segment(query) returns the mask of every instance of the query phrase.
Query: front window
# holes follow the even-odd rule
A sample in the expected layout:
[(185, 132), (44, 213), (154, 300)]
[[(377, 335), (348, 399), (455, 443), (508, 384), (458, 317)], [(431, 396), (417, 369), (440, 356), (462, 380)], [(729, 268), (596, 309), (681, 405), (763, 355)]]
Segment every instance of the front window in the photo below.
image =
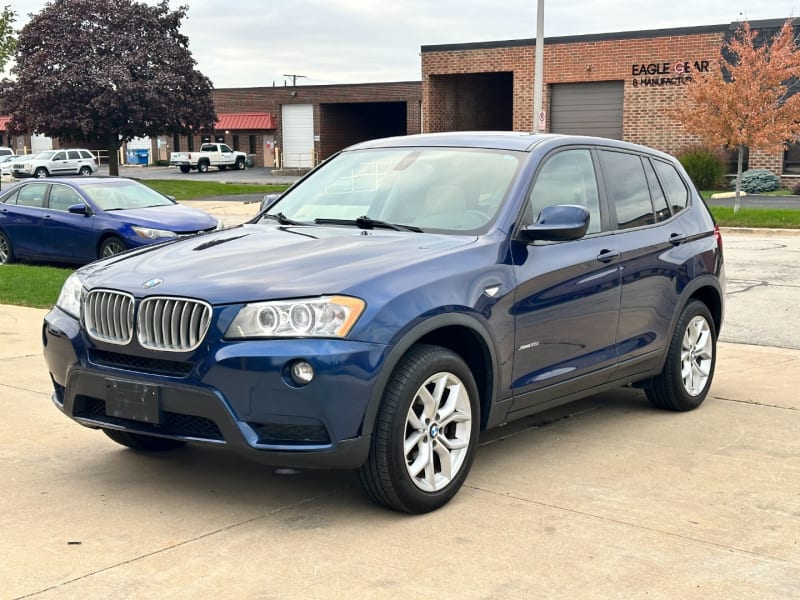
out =
[(353, 220), (363, 217), (421, 229), (455, 232), (476, 232), (486, 229), (495, 218), (521, 162), (518, 152), (501, 150), (432, 147), (428, 148), (395, 148), (360, 150), (344, 152), (323, 165), (295, 188), (289, 190), (269, 211), (295, 221), (311, 223), (332, 219)]
[(133, 181), (121, 180), (84, 184), (80, 188), (100, 209), (107, 211), (133, 209), (170, 205), (175, 202), (148, 187)]

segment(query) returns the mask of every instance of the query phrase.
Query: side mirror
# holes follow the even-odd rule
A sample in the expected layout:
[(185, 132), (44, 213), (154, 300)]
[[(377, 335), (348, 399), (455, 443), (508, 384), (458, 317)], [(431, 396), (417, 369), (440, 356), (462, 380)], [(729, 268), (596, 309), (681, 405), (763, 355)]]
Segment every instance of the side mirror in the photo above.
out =
[(74, 214), (80, 214), (86, 216), (91, 216), (92, 212), (90, 208), (86, 205), (81, 203), (79, 204), (75, 204), (68, 207), (68, 212)]
[(587, 233), (591, 213), (584, 207), (575, 205), (554, 205), (546, 207), (542, 210), (536, 223), (526, 227), (521, 232), (524, 238), (528, 240), (565, 241), (579, 239)]
[(274, 193), (272, 194), (268, 194), (263, 197), (260, 208), (261, 212), (265, 211), (272, 207), (281, 198), (281, 194)]

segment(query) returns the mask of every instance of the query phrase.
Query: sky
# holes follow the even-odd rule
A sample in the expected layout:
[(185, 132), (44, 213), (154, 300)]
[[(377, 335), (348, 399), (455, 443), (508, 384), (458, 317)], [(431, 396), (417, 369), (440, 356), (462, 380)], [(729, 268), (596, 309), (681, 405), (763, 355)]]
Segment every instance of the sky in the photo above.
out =
[[(187, 36), (198, 70), (210, 78), (215, 88), (281, 86), (295, 75), (297, 85), (338, 84), (420, 80), (420, 46), (536, 38), (537, 0), (335, 0), (238, 0), (229, 3), (218, 0), (170, 1), (173, 9), (184, 3), (190, 6), (181, 30)], [(800, 1), (762, 0), (604, 0), (544, 0), (544, 36), (548, 37), (722, 24), (740, 20), (779, 19), (800, 15)], [(43, 10), (44, 0), (3, 0), (19, 15), (14, 27), (21, 28), (28, 20), (28, 14)]]

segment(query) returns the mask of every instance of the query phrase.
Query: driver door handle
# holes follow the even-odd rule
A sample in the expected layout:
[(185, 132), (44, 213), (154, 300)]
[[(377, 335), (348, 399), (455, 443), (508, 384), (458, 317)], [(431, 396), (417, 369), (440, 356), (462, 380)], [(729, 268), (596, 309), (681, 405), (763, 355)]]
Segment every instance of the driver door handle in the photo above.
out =
[(597, 255), (596, 260), (603, 263), (609, 263), (621, 257), (619, 251), (613, 250), (603, 250)]

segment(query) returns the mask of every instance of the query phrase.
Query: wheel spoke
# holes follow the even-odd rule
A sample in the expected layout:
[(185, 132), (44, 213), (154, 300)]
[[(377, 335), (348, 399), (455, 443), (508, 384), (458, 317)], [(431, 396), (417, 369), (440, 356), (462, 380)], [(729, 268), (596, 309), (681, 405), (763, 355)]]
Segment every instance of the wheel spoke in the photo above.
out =
[(425, 431), (415, 431), (406, 438), (404, 445), (404, 451), (405, 457), (416, 447), (420, 447), (420, 451), (422, 451), (420, 442), (425, 436)]
[(414, 478), (418, 476), (422, 470), (427, 468), (430, 465), (432, 465), (432, 457), (429, 444), (419, 444), (418, 447), (419, 451), (415, 459), (408, 467), (409, 474)]
[(441, 467), (440, 474), (448, 483), (452, 478), (453, 474), (452, 470), (453, 466), (451, 459), (451, 454), (449, 450), (441, 444), (434, 444), (434, 451), (438, 457)]

